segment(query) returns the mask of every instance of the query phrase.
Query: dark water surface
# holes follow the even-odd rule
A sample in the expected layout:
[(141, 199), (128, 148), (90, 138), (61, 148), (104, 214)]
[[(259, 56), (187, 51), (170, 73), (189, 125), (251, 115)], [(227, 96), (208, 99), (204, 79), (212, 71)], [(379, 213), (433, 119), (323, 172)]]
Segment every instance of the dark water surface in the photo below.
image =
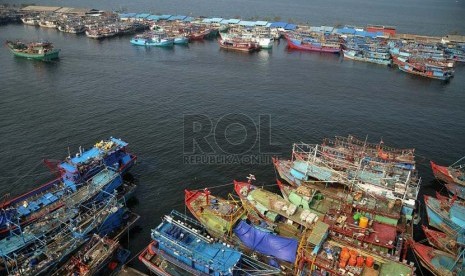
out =
[[(273, 49), (249, 55), (222, 51), (214, 40), (172, 49), (131, 47), (128, 36), (98, 41), (52, 30), (20, 25), (0, 26), (0, 42), (9, 39), (47, 39), (62, 49), (60, 61), (45, 63), (16, 58), (4, 47), (0, 52), (0, 179), (0, 195), (22, 193), (49, 179), (50, 175), (40, 162), (42, 158), (64, 159), (70, 146), (71, 152), (76, 152), (79, 145), (89, 147), (99, 140), (112, 135), (128, 140), (131, 150), (139, 156), (140, 163), (131, 171), (141, 182), (135, 196), (139, 202), (132, 209), (143, 217), (139, 222), (141, 229), (129, 238), (129, 247), (135, 254), (150, 241), (149, 231), (160, 222), (161, 216), (174, 208), (183, 210), (184, 190), (225, 184), (254, 173), (258, 184), (272, 184), (275, 174), (271, 164), (229, 164), (193, 165), (184, 163), (183, 147), (184, 143), (183, 116), (187, 114), (205, 114), (215, 121), (227, 114), (245, 114), (258, 123), (259, 115), (269, 115), (271, 119), (271, 136), (273, 152), (289, 158), (292, 142), (318, 143), (325, 137), (352, 134), (376, 142), (382, 138), (386, 144), (398, 147), (413, 147), (417, 149), (419, 173), (423, 179), (422, 193), (430, 194), (442, 187), (433, 180), (428, 161), (432, 159), (444, 164), (450, 164), (465, 154), (465, 66), (457, 66), (455, 78), (448, 83), (414, 77), (391, 68), (345, 60), (335, 55), (286, 51), (286, 42), (276, 43)], [(78, 5), (107, 9), (118, 9), (121, 5), (132, 11), (157, 11), (169, 13), (235, 16), (281, 15), (282, 19), (292, 18), (318, 23), (347, 22), (357, 24), (372, 23), (393, 24), (408, 32), (443, 34), (456, 29), (464, 31), (464, 1), (390, 1), (384, 4), (367, 1), (352, 1), (353, 5), (330, 1), (319, 1), (319, 5), (300, 1), (289, 3), (282, 1), (134, 1), (129, 4), (122, 1), (80, 1)], [(244, 133), (243, 129), (233, 126), (226, 132), (231, 141), (240, 142)], [(73, 1), (35, 1), (42, 4), (66, 6), (77, 6)], [(233, 189), (227, 187), (212, 191), (225, 196)], [(262, 156), (255, 145), (247, 154)]]

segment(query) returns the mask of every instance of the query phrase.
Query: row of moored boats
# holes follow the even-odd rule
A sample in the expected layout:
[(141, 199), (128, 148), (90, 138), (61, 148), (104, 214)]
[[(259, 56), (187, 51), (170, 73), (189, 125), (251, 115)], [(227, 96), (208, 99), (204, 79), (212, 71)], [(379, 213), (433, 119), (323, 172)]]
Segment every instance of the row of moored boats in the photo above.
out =
[[(416, 275), (416, 269), (413, 262), (405, 261), (409, 247), (421, 265), (436, 275), (462, 275), (464, 266), (465, 168), (461, 160), (448, 167), (431, 163), (435, 176), (445, 184), (452, 195), (424, 196), (429, 226), (422, 226), (430, 246), (413, 240), (413, 225), (419, 222), (417, 199), (421, 180), (417, 175), (414, 149), (399, 149), (386, 146), (383, 142), (371, 143), (350, 136), (324, 139), (321, 144), (293, 144), (291, 159), (272, 158), (279, 179), (265, 186), (255, 184), (255, 176), (249, 175), (246, 181), (233, 181), (231, 194), (225, 198), (212, 192), (214, 187), (197, 190), (185, 190), (184, 204), (192, 216), (174, 211), (164, 216), (161, 223), (151, 231), (151, 240), (137, 257), (152, 272), (158, 275), (402, 275)], [(111, 138), (60, 162), (45, 161), (47, 165), (57, 174), (57, 178), (26, 193), (2, 203), (0, 221), (0, 252), (3, 261), (1, 269), (8, 275), (93, 275), (99, 272), (108, 275), (115, 273), (131, 254), (119, 245), (118, 239), (133, 226), (138, 217), (123, 204), (134, 192), (135, 184), (124, 176), (136, 161), (136, 157), (127, 151), (127, 143), (119, 139)], [(279, 194), (266, 187), (279, 187)]]

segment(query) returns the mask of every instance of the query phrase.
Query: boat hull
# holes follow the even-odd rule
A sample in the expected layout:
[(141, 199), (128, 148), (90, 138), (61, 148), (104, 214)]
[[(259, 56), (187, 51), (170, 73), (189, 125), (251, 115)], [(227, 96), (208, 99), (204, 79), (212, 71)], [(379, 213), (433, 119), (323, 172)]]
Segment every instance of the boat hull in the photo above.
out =
[(220, 49), (221, 48), (226, 50), (230, 50), (242, 52), (252, 52), (257, 51), (259, 50), (259, 46), (257, 44), (250, 42), (249, 43), (243, 42), (228, 42), (224, 40), (219, 40)]
[(131, 44), (138, 46), (147, 46), (166, 47), (171, 47), (174, 45), (174, 41), (172, 40), (168, 40), (164, 41), (164, 40), (157, 42), (158, 41), (153, 41), (141, 39), (133, 39), (129, 42), (131, 42)]
[(59, 54), (60, 50), (53, 50), (50, 52), (43, 54), (34, 54), (19, 52), (15, 51), (10, 49), (13, 54), (17, 57), (25, 58), (30, 59), (46, 61), (54, 60), (59, 58)]
[(357, 61), (367, 62), (372, 63), (389, 66), (393, 63), (392, 62), (389, 58), (389, 60), (381, 59), (370, 58), (364, 57), (360, 57), (355, 55), (351, 55), (348, 51), (344, 50), (343, 49), (344, 57), (345, 58)]
[(453, 75), (439, 75), (429, 74), (426, 72), (421, 72), (413, 70), (413, 67), (412, 67), (407, 64), (403, 66), (398, 66), (399, 70), (407, 73), (411, 74), (428, 78), (433, 79), (441, 80), (445, 81), (449, 80), (452, 76)]
[(328, 47), (320, 46), (322, 47), (311, 45), (313, 44), (303, 44), (299, 41), (286, 36), (287, 41), (288, 43), (288, 47), (289, 49), (298, 50), (309, 51), (320, 52), (329, 53), (340, 54), (341, 49), (339, 48)]
[(178, 38), (174, 38), (174, 42), (173, 43), (177, 45), (185, 45), (189, 43), (189, 39), (186, 37), (176, 37)]

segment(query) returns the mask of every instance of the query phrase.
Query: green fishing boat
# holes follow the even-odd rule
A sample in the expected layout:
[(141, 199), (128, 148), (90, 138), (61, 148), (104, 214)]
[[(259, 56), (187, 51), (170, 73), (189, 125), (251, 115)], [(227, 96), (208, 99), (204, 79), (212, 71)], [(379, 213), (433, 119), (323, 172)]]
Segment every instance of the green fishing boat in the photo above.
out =
[(6, 43), (7, 46), (15, 56), (27, 58), (32, 59), (47, 61), (57, 59), (60, 51), (59, 49), (54, 49), (52, 43), (48, 42), (38, 42), (24, 43), (19, 41), (13, 42), (8, 40)]

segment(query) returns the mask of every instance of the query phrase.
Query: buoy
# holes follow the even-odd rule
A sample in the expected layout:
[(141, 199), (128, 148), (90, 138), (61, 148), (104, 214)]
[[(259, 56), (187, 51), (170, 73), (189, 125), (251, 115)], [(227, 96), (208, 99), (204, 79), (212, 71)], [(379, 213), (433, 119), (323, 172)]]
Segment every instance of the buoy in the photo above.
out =
[(361, 215), (361, 214), (357, 212), (357, 213), (354, 214), (353, 218), (356, 222), (357, 221), (360, 219)]
[(350, 254), (348, 249), (344, 247), (341, 252), (340, 257), (340, 261), (343, 262), (341, 261), (348, 262), (346, 261), (350, 258)]
[(364, 258), (362, 256), (358, 256), (357, 259), (357, 261), (356, 266), (358, 267), (362, 267), (364, 263)]
[(347, 264), (347, 260), (343, 261), (342, 259), (339, 263), (339, 267), (341, 268), (345, 268)]
[(357, 262), (357, 258), (355, 257), (350, 256), (352, 257), (350, 258), (348, 264), (351, 266), (355, 266)]
[(362, 228), (367, 228), (368, 224), (368, 218), (366, 217), (362, 217), (360, 218), (359, 227)]
[(367, 267), (372, 267), (373, 265), (373, 257), (369, 256), (366, 258), (366, 262), (365, 262)]
[(350, 257), (352, 258), (356, 258), (358, 256), (358, 252), (355, 250), (350, 250)]

